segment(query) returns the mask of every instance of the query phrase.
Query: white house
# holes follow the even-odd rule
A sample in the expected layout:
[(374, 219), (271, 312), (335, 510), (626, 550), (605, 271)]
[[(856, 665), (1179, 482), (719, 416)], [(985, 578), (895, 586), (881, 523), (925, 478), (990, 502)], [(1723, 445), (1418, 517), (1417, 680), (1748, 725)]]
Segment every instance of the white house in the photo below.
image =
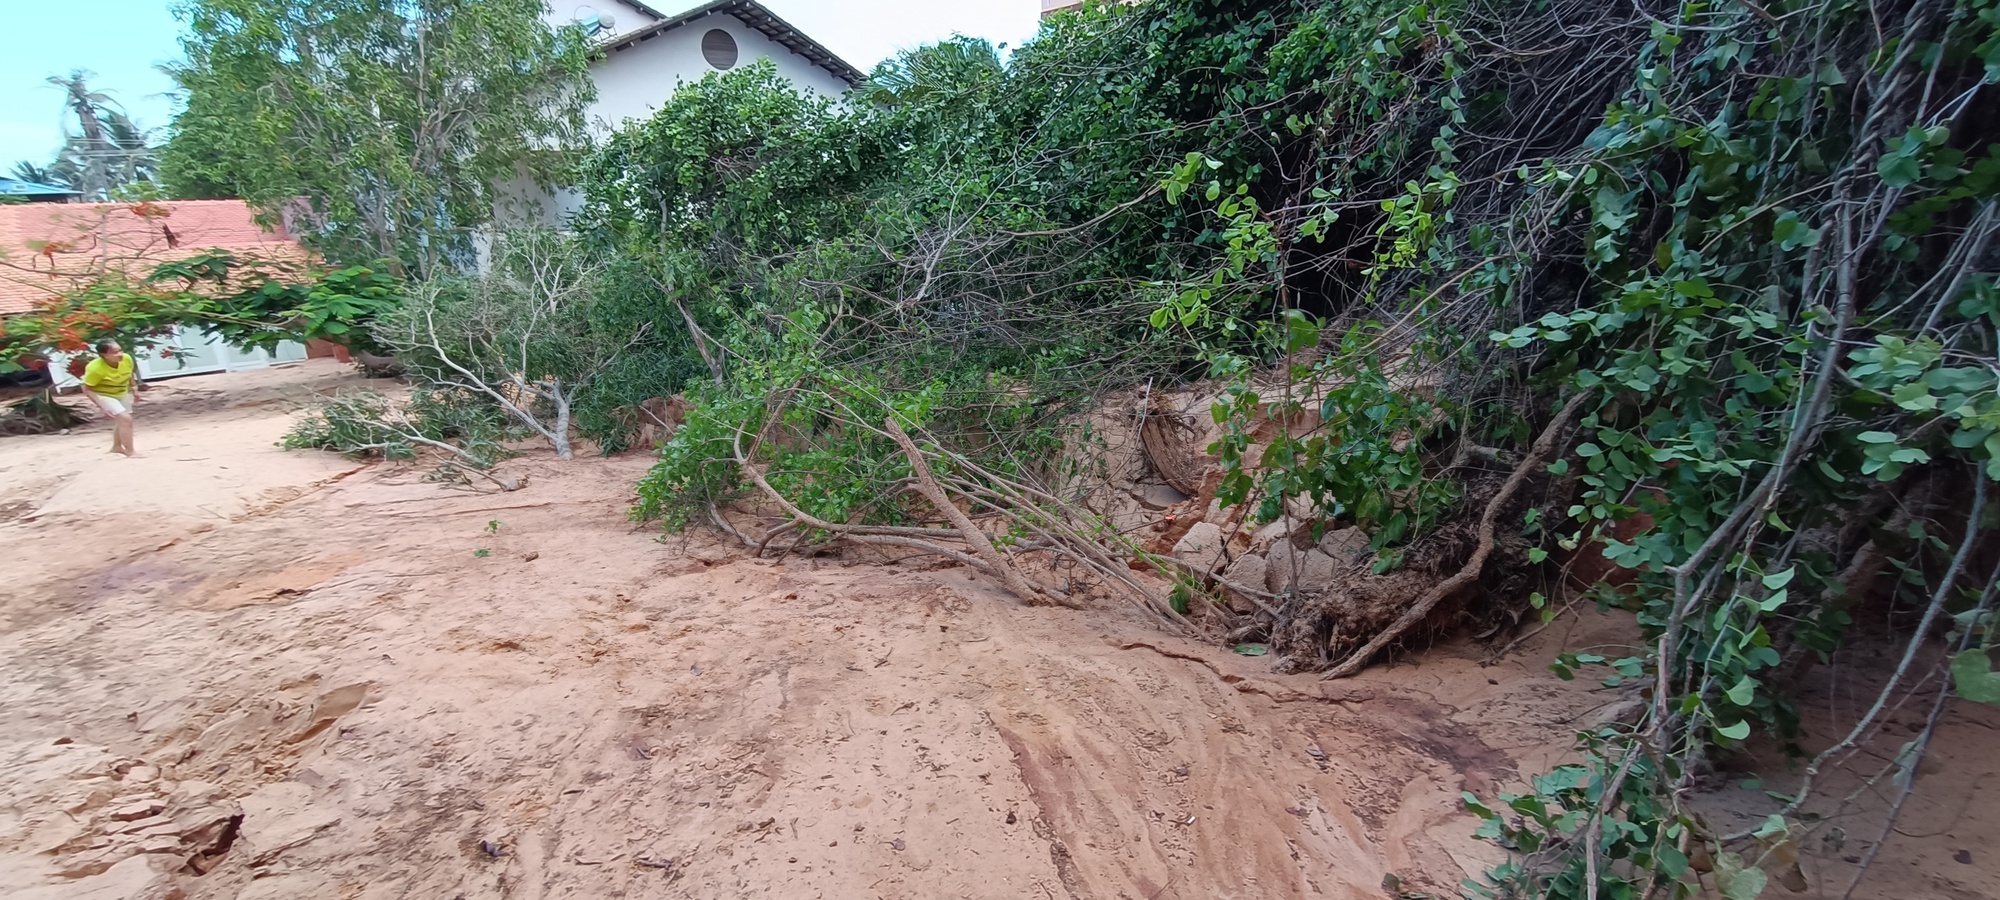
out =
[[(546, 19), (554, 27), (580, 24), (592, 33), (599, 52), (590, 70), (597, 94), (586, 115), (598, 139), (627, 123), (649, 119), (683, 84), (695, 82), (711, 72), (728, 71), (764, 58), (772, 61), (778, 73), (806, 91), (835, 99), (862, 80), (865, 74), (755, 0), (713, 0), (680, 13), (667, 14), (640, 0), (551, 0)], [(550, 195), (522, 178), (501, 188), (500, 220), (558, 225), (578, 207), (575, 192), (559, 190)]]
[(698, 80), (712, 71), (727, 71), (760, 59), (771, 59), (779, 73), (802, 88), (830, 97), (838, 97), (861, 80), (864, 74), (754, 0), (714, 0), (675, 15), (666, 15), (637, 0), (603, 0), (601, 6), (575, 0), (551, 0), (550, 21), (558, 26), (576, 22), (590, 29), (595, 23), (601, 55), (590, 73), (599, 93), (588, 114), (601, 135), (629, 120), (649, 118), (680, 84)]

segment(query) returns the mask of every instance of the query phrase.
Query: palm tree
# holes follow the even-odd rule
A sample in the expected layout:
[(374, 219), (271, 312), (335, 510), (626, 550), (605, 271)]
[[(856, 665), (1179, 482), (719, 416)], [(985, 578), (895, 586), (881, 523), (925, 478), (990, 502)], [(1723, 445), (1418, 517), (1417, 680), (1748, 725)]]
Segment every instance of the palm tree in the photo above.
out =
[(67, 180), (52, 169), (52, 167), (38, 166), (28, 161), (17, 161), (11, 172), (11, 177), (27, 182), (60, 187), (69, 187)]
[(141, 128), (125, 113), (109, 109), (102, 118), (106, 143), (104, 154), (105, 167), (109, 178), (109, 187), (113, 189), (138, 182), (155, 180), (157, 173), (157, 155), (150, 143), (151, 132)]
[(66, 170), (74, 187), (94, 199), (105, 199), (114, 186), (111, 174), (118, 153), (110, 142), (105, 121), (112, 113), (120, 113), (114, 100), (107, 94), (90, 90), (87, 82), (94, 74), (77, 68), (67, 76), (51, 76), (46, 81), (65, 92), (65, 111), (74, 116), (79, 129), (73, 133), (65, 126), (66, 144), (53, 168), (59, 171)]

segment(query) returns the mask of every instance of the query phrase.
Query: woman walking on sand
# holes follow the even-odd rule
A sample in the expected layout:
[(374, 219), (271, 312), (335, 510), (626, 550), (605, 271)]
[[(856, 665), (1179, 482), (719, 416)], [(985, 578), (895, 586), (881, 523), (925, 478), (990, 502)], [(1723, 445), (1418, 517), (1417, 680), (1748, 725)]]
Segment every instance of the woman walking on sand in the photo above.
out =
[(130, 355), (124, 353), (115, 340), (102, 340), (95, 345), (98, 357), (87, 364), (82, 379), (83, 390), (101, 410), (115, 419), (114, 442), (111, 452), (131, 457), (137, 455), (133, 442), (134, 423), (133, 418), (136, 398), (135, 371), (136, 363)]

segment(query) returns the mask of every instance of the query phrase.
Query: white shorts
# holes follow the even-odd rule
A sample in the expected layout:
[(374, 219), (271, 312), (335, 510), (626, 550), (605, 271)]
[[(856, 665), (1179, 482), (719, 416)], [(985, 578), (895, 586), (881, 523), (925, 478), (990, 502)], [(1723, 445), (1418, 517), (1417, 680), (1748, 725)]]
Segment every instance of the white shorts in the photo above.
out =
[(115, 397), (99, 394), (93, 398), (98, 406), (107, 414), (115, 417), (130, 415), (134, 412), (133, 400), (129, 396), (121, 397)]

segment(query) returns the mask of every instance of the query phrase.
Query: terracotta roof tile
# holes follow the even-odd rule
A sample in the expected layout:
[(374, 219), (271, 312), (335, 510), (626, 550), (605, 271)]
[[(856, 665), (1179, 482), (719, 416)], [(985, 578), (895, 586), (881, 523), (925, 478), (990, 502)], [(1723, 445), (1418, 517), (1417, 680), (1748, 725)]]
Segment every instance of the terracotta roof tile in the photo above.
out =
[(110, 270), (142, 275), (157, 265), (219, 248), (245, 256), (277, 262), (304, 263), (310, 254), (280, 228), (271, 231), (257, 224), (248, 206), (239, 200), (165, 201), (148, 204), (72, 204), (50, 203), (0, 205), (0, 316), (32, 310), (35, 304), (74, 289)]

